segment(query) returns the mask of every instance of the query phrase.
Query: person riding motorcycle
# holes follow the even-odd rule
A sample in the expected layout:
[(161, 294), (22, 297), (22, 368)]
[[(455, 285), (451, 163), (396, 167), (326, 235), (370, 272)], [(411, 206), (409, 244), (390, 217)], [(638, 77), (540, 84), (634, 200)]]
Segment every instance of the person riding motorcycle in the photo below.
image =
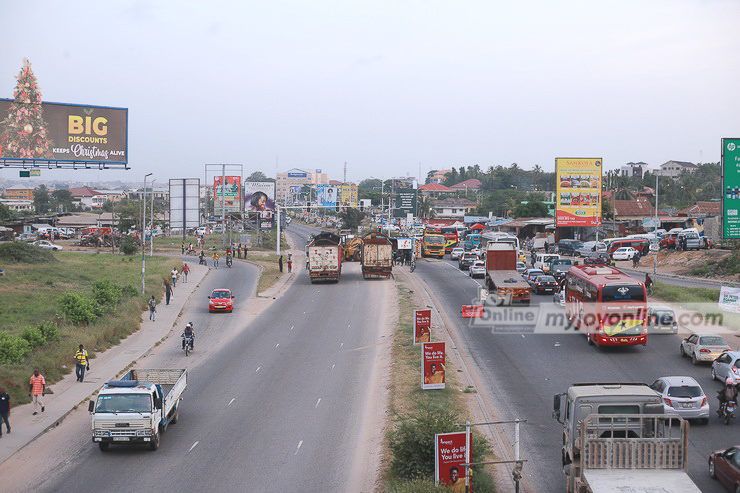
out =
[(195, 331), (192, 322), (190, 322), (186, 325), (182, 335), (182, 348), (184, 351), (186, 342), (189, 338), (190, 341), (190, 350), (194, 349)]
[(653, 281), (651, 277), (646, 272), (645, 282), (644, 283), (647, 290), (648, 288), (648, 291), (653, 284)]
[(227, 266), (231, 266), (232, 264), (232, 256), (230, 252), (228, 251), (227, 250), (226, 259), (226, 264)]
[(725, 381), (725, 385), (722, 389), (718, 391), (718, 399), (720, 403), (719, 408), (717, 412), (721, 415), (725, 406), (727, 402), (733, 402), (737, 405), (738, 390), (734, 383), (734, 380), (729, 377)]

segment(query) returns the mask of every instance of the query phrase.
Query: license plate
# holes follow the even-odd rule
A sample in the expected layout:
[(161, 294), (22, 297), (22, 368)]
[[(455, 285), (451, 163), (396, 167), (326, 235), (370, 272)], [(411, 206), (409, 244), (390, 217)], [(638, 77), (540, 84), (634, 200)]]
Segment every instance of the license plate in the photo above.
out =
[(622, 338), (621, 337), (620, 342), (625, 342), (623, 343), (629, 342), (629, 339), (627, 338)]
[(693, 407), (693, 403), (683, 403), (682, 406), (684, 408), (689, 408)]
[(128, 441), (131, 439), (128, 437), (113, 437), (113, 441)]

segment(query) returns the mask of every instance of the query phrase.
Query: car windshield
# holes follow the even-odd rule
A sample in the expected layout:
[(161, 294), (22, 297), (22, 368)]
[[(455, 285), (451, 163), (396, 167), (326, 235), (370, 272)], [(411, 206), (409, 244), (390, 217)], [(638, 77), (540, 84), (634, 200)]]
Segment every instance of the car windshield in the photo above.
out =
[(151, 398), (149, 394), (117, 394), (107, 395), (103, 394), (98, 397), (95, 412), (100, 413), (146, 412), (152, 412)]
[(537, 278), (538, 283), (539, 282), (555, 282), (555, 281), (554, 277), (550, 276), (541, 276)]
[(230, 293), (227, 291), (214, 291), (211, 297), (214, 298), (219, 299), (230, 298)]
[(717, 336), (704, 336), (699, 339), (699, 344), (705, 346), (728, 346), (727, 342), (721, 337)]
[(699, 397), (703, 395), (701, 388), (697, 386), (672, 386), (667, 390), (667, 395), (671, 397), (688, 398), (692, 398)]
[(672, 324), (674, 320), (674, 313), (672, 312), (655, 312), (655, 316), (658, 323), (666, 325)]

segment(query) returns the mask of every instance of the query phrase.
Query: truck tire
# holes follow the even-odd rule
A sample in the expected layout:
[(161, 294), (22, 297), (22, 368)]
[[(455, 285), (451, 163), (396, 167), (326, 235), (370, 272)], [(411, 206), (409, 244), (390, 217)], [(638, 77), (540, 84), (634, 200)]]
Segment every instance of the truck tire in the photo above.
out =
[(150, 442), (150, 447), (149, 445), (150, 450), (154, 451), (158, 450), (162, 433), (161, 427), (158, 431), (159, 431), (154, 439)]
[(109, 445), (111, 445), (107, 442), (99, 442), (98, 444), (101, 452), (108, 452), (109, 450)]
[(177, 423), (179, 419), (179, 405), (177, 409), (176, 407), (175, 413), (173, 417), (170, 422), (172, 424), (177, 424)]

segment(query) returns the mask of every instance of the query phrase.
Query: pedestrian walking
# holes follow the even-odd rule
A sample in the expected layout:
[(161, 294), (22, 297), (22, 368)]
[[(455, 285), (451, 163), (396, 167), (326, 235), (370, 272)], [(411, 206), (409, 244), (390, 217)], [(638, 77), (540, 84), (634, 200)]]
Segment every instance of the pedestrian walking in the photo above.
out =
[(282, 254), (279, 258), (278, 262), (279, 266), (279, 270), (282, 274), (283, 270), (283, 258)]
[(151, 298), (148, 302), (149, 310), (150, 311), (149, 318), (151, 321), (155, 321), (156, 315), (156, 301), (154, 296), (153, 294)]
[(185, 253), (185, 248), (184, 241), (181, 245), (182, 253), (183, 256)]
[(189, 275), (190, 269), (186, 262), (183, 266), (182, 268), (182, 272), (184, 277), (183, 283), (187, 283), (188, 273)]
[(42, 398), (46, 383), (38, 368), (36, 368), (30, 379), (29, 386), (30, 398), (31, 396), (34, 407), (33, 415), (37, 415), (39, 406), (42, 412), (46, 411), (42, 401)]
[(86, 369), (89, 370), (89, 361), (88, 352), (84, 348), (83, 344), (80, 344), (78, 349), (75, 354), (76, 366), (76, 374), (78, 382), (83, 382)]
[(287, 263), (288, 271), (289, 273), (292, 272), (292, 260), (289, 256)]
[(6, 393), (4, 388), (0, 385), (0, 437), (2, 437), (2, 422), (4, 422), (6, 426), (7, 433), (10, 434), (11, 432), (11, 428), (9, 424), (10, 406), (10, 396)]
[(165, 291), (166, 305), (169, 305), (170, 299), (173, 293), (172, 291), (172, 287), (167, 279), (164, 282)]
[(248, 258), (247, 257), (248, 250), (247, 246), (244, 246), (244, 259)]
[(178, 273), (176, 268), (173, 268), (172, 272), (171, 270), (172, 285), (173, 289), (176, 285), (176, 281)]

